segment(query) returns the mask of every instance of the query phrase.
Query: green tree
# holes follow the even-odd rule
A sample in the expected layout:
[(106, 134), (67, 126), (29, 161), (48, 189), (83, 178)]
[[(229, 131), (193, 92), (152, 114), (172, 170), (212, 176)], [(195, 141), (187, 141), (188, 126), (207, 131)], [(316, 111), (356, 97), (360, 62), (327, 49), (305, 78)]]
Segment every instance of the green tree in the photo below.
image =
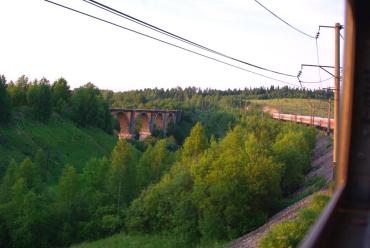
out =
[(2, 181), (0, 189), (0, 203), (5, 203), (11, 200), (11, 189), (16, 179), (17, 168), (18, 166), (15, 160), (11, 160), (8, 166), (5, 174), (3, 178), (2, 177)]
[(50, 85), (48, 80), (44, 78), (42, 78), (39, 82), (35, 82), (29, 86), (27, 93), (27, 100), (28, 104), (32, 107), (35, 118), (39, 120), (44, 122), (48, 121), (52, 113), (52, 102)]
[(16, 107), (20, 106), (24, 106), (27, 105), (27, 98), (28, 82), (29, 84), (28, 78), (24, 75), (23, 75), (16, 81), (15, 85), (13, 82), (10, 82), (7, 88), (7, 90), (10, 96), (12, 101), (12, 105)]
[(72, 119), (80, 126), (84, 127), (93, 126), (101, 128), (106, 131), (111, 132), (113, 124), (112, 116), (111, 116), (107, 102), (103, 100), (99, 90), (93, 84), (89, 83), (73, 91), (71, 99), (71, 113)]
[(17, 169), (16, 174), (16, 180), (21, 179), (23, 179), (23, 181), (27, 189), (34, 189), (39, 190), (40, 188), (41, 179), (38, 167), (28, 158), (26, 158), (26, 159), (22, 161)]
[(162, 139), (155, 144), (154, 147), (150, 145), (149, 146), (141, 157), (137, 167), (137, 177), (138, 183), (140, 188), (143, 188), (151, 183), (157, 182), (163, 174), (165, 172), (170, 168), (170, 166), (174, 161), (174, 154), (170, 152), (167, 148), (169, 143), (166, 139)]
[(34, 163), (37, 168), (38, 174), (39, 174), (42, 181), (45, 182), (47, 181), (49, 174), (48, 163), (45, 152), (41, 149), (38, 149), (35, 154), (34, 157)]
[(192, 129), (189, 136), (185, 141), (183, 146), (182, 153), (183, 158), (191, 159), (195, 158), (203, 152), (208, 146), (208, 142), (207, 137), (203, 128), (201, 124), (197, 123)]
[(0, 125), (8, 123), (10, 119), (12, 110), (12, 106), (11, 99), (7, 91), (6, 79), (4, 75), (0, 75)]
[(113, 197), (116, 201), (117, 213), (120, 213), (122, 207), (126, 207), (131, 201), (136, 193), (136, 167), (138, 160), (138, 154), (135, 148), (125, 140), (119, 140), (116, 146), (112, 152), (112, 166), (110, 180), (109, 179), (111, 186), (110, 186)]
[(64, 78), (61, 77), (53, 83), (52, 88), (51, 86), (52, 100), (53, 106), (56, 112), (57, 112), (63, 116), (67, 116), (68, 112), (68, 108), (70, 100), (71, 94), (70, 88), (67, 82)]
[(79, 187), (78, 176), (73, 166), (67, 164), (64, 168), (58, 184), (58, 192), (57, 201), (63, 212), (67, 213), (67, 214), (69, 221), (70, 219), (71, 221), (74, 208), (76, 205), (77, 199), (78, 201)]
[(303, 181), (305, 169), (308, 168), (310, 161), (310, 151), (302, 133), (300, 132), (288, 131), (287, 133), (283, 133), (278, 137), (276, 141), (273, 145), (273, 150), (274, 156), (276, 161), (282, 162), (282, 175), (281, 186), (285, 194), (293, 192)]

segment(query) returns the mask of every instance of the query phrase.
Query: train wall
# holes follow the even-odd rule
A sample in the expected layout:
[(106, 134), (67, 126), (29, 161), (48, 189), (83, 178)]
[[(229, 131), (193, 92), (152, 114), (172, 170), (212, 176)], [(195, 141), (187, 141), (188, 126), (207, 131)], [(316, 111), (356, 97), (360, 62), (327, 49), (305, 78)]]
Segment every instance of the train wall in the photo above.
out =
[(334, 130), (334, 119), (327, 120), (329, 119), (327, 118), (320, 117), (314, 116), (307, 116), (303, 115), (289, 114), (279, 113), (275, 112), (277, 113), (272, 113), (272, 118), (274, 119), (299, 123), (317, 127), (324, 129)]

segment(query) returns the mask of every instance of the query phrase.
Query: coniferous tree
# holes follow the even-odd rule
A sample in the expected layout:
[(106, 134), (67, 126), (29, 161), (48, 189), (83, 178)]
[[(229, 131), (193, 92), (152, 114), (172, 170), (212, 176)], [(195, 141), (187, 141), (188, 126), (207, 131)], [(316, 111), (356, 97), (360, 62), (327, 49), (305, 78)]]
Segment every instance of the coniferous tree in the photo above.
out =
[(28, 89), (27, 94), (27, 100), (28, 104), (32, 107), (36, 120), (37, 119), (44, 122), (48, 121), (52, 113), (52, 104), (51, 91), (50, 87), (49, 82), (47, 79), (43, 78), (38, 82), (36, 81), (31, 84)]
[(23, 106), (27, 105), (27, 98), (28, 82), (29, 84), (28, 78), (24, 75), (23, 75), (15, 82), (17, 83), (10, 82), (7, 88), (7, 90), (10, 96), (12, 101), (12, 105), (16, 107)]
[(5, 124), (9, 122), (11, 115), (12, 108), (11, 99), (7, 91), (6, 79), (4, 75), (0, 75), (0, 125), (3, 124)]

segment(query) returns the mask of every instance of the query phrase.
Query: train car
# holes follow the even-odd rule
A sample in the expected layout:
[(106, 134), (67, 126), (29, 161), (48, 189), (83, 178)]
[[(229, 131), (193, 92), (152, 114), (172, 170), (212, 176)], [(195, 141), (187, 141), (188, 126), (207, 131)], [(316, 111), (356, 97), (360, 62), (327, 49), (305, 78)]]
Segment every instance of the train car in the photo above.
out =
[[(326, 129), (328, 128), (328, 119), (323, 117), (309, 116), (300, 115), (292, 114), (286, 114), (275, 112), (273, 113), (272, 114), (272, 118), (278, 120), (294, 122), (303, 124), (308, 125), (314, 126), (319, 128)], [(330, 119), (330, 130), (334, 130), (334, 119)]]

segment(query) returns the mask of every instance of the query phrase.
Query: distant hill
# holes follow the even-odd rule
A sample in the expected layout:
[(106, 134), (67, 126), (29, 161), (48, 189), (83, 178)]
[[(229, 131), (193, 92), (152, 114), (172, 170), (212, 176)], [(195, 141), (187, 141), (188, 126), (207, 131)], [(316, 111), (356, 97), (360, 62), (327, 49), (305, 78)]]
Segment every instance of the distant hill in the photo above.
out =
[(54, 114), (48, 122), (44, 123), (34, 120), (27, 109), (23, 109), (14, 113), (14, 119), (8, 126), (0, 128), (0, 178), (8, 166), (10, 160), (14, 159), (19, 162), (28, 156), (32, 157), (38, 149), (42, 148), (48, 158), (50, 169), (54, 178), (58, 177), (59, 173), (65, 164), (70, 163), (78, 170), (82, 168), (87, 160), (92, 157), (96, 157), (109, 156), (113, 148), (117, 141), (117, 137), (106, 133), (100, 129), (96, 128), (78, 128), (72, 121), (61, 118), (59, 115)]

